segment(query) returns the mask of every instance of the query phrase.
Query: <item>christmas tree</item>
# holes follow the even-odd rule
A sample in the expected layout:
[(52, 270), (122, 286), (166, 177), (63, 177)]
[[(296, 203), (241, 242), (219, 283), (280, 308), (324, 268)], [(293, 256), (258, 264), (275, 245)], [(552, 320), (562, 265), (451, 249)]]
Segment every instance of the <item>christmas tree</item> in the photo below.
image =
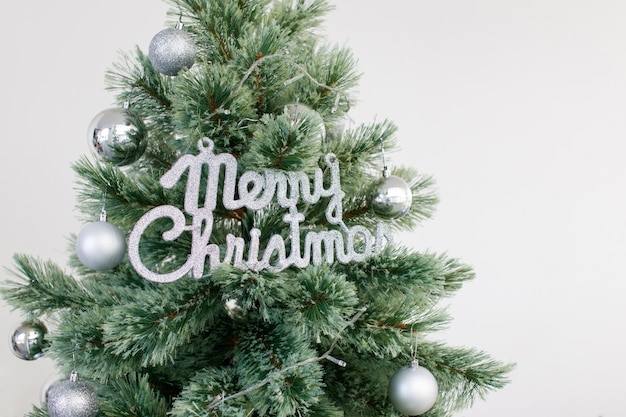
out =
[(331, 7), (323, 0), (171, 0), (170, 27), (154, 36), (147, 54), (140, 49), (122, 56), (107, 74), (107, 86), (116, 93), (117, 106), (96, 115), (89, 128), (93, 155), (77, 160), (78, 204), (86, 225), (72, 240), (71, 275), (55, 264), (28, 255), (15, 255), (14, 277), (1, 288), (4, 299), (28, 318), (12, 335), (13, 352), (27, 361), (47, 354), (69, 378), (51, 386), (46, 404), (35, 406), (29, 416), (186, 416), (449, 416), (506, 383), (510, 367), (473, 348), (450, 347), (426, 336), (444, 328), (450, 319), (440, 302), (473, 278), (472, 268), (446, 255), (417, 252), (393, 242), (393, 231), (410, 230), (432, 215), (437, 201), (432, 178), (409, 167), (388, 167), (385, 154), (396, 149), (396, 127), (389, 121), (353, 125), (348, 115), (359, 76), (350, 50), (330, 45), (315, 31)]

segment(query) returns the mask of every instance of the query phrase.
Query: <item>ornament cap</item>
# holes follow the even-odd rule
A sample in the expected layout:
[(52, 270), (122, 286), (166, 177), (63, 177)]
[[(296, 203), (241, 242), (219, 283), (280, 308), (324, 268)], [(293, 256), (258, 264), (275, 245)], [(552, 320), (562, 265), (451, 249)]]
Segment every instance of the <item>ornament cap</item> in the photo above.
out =
[(80, 380), (78, 372), (74, 371), (70, 374), (69, 379), (69, 381), (72, 382), (78, 382)]
[(184, 26), (184, 24), (183, 23), (179, 21), (175, 26), (175, 29), (178, 30), (183, 30)]

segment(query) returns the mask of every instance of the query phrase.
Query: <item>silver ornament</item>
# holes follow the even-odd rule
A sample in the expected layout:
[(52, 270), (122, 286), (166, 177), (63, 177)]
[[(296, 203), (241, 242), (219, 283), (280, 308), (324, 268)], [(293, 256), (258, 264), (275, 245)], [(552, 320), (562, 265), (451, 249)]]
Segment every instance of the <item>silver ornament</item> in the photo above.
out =
[(327, 132), (326, 137), (329, 140), (340, 140), (345, 135), (346, 131), (350, 130), (355, 122), (347, 115), (349, 114), (345, 114), (328, 123), (326, 127)]
[(410, 416), (420, 415), (431, 409), (437, 400), (438, 392), (438, 385), (436, 379), (429, 370), (418, 365), (417, 361), (413, 361), (410, 365), (402, 368), (395, 373), (391, 378), (388, 385), (388, 393), (390, 401), (395, 408), (401, 413)]
[(76, 252), (79, 259), (85, 266), (93, 270), (99, 271), (112, 269), (120, 263), (126, 252), (126, 242), (123, 234), (118, 227), (113, 224), (106, 221), (97, 221), (86, 224), (77, 237), (76, 242)]
[(299, 127), (305, 123), (306, 123), (312, 128), (311, 136), (319, 136), (323, 141), (326, 137), (326, 129), (324, 120), (318, 112), (303, 104), (297, 103), (293, 103), (285, 105), (285, 113), (291, 116), (293, 126)]
[(384, 175), (377, 185), (371, 197), (371, 207), (375, 214), (386, 219), (398, 219), (404, 216), (409, 210), (411, 206), (413, 197), (411, 189), (407, 183), (402, 178), (392, 175)]
[(147, 143), (145, 128), (142, 122), (138, 118), (134, 117), (125, 108), (109, 108), (97, 114), (90, 123), (88, 131), (88, 140), (89, 148), (99, 160), (118, 166), (122, 166), (130, 164), (139, 159), (145, 151)]
[(77, 373), (73, 372), (68, 380), (61, 381), (56, 383), (51, 386), (48, 393), (47, 406), (50, 417), (93, 417), (97, 415), (99, 410), (99, 400), (97, 394), (94, 389), (89, 383), (79, 380)]
[(62, 380), (59, 379), (55, 377), (55, 378), (49, 380), (43, 385), (40, 396), (40, 400), (42, 404), (43, 404), (47, 403), (49, 395), (50, 390), (52, 386), (62, 381)]
[(239, 305), (236, 299), (228, 299), (225, 303), (225, 309), (229, 317), (234, 320), (240, 320), (244, 319), (246, 314), (243, 308), (239, 306)]
[(12, 331), (10, 341), (12, 351), (18, 358), (29, 361), (37, 359), (43, 356), (46, 345), (45, 336), (48, 330), (40, 320), (29, 320), (23, 322)]
[(154, 36), (150, 43), (148, 56), (154, 68), (159, 72), (165, 75), (174, 76), (178, 74), (184, 68), (188, 69), (192, 67), (195, 61), (196, 53), (196, 46), (191, 36), (186, 32), (182, 30), (182, 25), (179, 25), (175, 28), (167, 28), (161, 31)]

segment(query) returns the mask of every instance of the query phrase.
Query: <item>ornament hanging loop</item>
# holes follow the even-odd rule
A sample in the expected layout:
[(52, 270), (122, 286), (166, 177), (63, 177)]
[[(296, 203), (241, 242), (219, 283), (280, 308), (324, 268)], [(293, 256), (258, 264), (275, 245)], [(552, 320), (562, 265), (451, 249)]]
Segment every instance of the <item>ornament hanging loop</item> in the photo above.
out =
[(106, 222), (107, 220), (107, 213), (105, 208), (106, 204), (106, 191), (103, 192), (102, 201), (102, 206), (100, 214), (99, 219), (101, 222)]
[(384, 147), (382, 143), (382, 138), (381, 140), (381, 151), (383, 163), (383, 169), (382, 174), (384, 178), (388, 178), (390, 175), (390, 171), (387, 164), (385, 151)]
[(180, 12), (178, 17), (179, 17), (178, 21), (175, 26), (176, 31), (177, 30), (181, 30), (184, 28), (184, 24), (182, 18), (182, 12)]

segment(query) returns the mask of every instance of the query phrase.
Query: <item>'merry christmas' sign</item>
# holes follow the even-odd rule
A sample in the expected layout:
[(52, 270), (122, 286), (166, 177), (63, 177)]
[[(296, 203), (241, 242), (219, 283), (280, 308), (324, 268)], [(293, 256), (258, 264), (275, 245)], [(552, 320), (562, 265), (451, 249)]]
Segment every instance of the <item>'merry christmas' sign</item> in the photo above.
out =
[[(160, 182), (164, 188), (172, 188), (188, 170), (184, 205), (184, 212), (172, 205), (159, 206), (147, 212), (136, 224), (129, 237), (128, 248), (131, 263), (139, 275), (151, 281), (163, 283), (177, 280), (190, 273), (195, 279), (203, 278), (207, 257), (210, 270), (222, 264), (229, 264), (238, 268), (259, 271), (265, 269), (280, 270), (292, 266), (303, 268), (310, 264), (319, 265), (324, 259), (328, 264), (337, 261), (344, 264), (353, 261), (361, 261), (374, 254), (379, 253), (391, 238), (390, 231), (384, 222), (378, 223), (374, 235), (364, 226), (347, 227), (343, 221), (342, 202), (345, 193), (341, 190), (339, 164), (335, 154), (326, 154), (325, 159), (329, 174), (328, 188), (324, 188), (324, 171), (318, 166), (315, 170), (313, 184), (305, 173), (267, 170), (262, 173), (247, 170), (237, 179), (237, 161), (233, 155), (225, 153), (214, 155), (213, 142), (206, 138), (198, 142), (199, 154), (182, 156), (168, 172), (161, 177)], [(258, 210), (266, 207), (275, 199), (279, 206), (288, 210), (282, 219), (290, 227), (288, 252), (284, 237), (277, 234), (271, 236), (261, 254), (260, 243), (261, 231), (255, 227), (251, 230), (245, 259), (246, 243), (242, 237), (227, 234), (225, 253), (221, 257), (219, 245), (209, 243), (213, 226), (213, 213), (217, 205), (220, 172), (224, 167), (222, 201), (223, 207), (229, 211), (244, 208)], [(174, 241), (185, 232), (191, 232), (191, 251), (185, 263), (174, 271), (160, 274), (147, 267), (141, 260), (139, 248), (141, 237), (152, 223), (161, 218), (169, 218), (173, 223), (172, 228), (161, 235), (165, 241)], [(317, 204), (322, 197), (329, 198), (325, 213), (328, 224), (340, 226), (340, 230), (308, 231), (301, 242), (300, 224), (305, 218), (303, 214), (298, 212), (297, 205), (300, 199), (309, 204)], [(203, 169), (207, 174), (204, 201), (200, 202)], [(187, 225), (185, 213), (191, 217), (191, 224)]]

